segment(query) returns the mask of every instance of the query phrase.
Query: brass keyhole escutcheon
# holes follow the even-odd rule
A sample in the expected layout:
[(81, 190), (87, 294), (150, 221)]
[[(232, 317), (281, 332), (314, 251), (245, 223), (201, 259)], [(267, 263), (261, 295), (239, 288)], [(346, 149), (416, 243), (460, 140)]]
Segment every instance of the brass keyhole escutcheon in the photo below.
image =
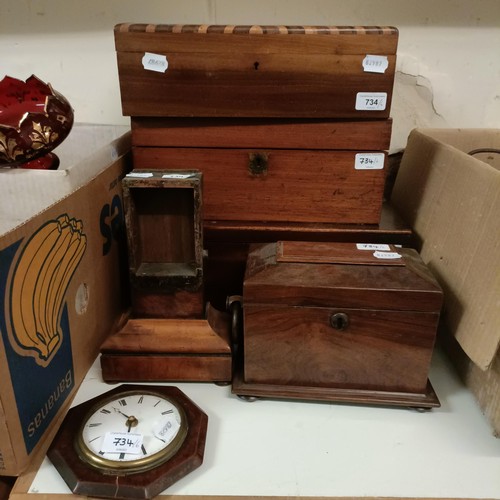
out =
[(343, 313), (336, 313), (331, 315), (330, 320), (330, 325), (335, 329), (341, 331), (343, 331), (347, 329), (349, 325), (349, 318), (347, 314)]
[(268, 155), (263, 152), (258, 152), (256, 153), (249, 153), (249, 159), (248, 166), (249, 172), (253, 175), (259, 175), (266, 174), (268, 170)]

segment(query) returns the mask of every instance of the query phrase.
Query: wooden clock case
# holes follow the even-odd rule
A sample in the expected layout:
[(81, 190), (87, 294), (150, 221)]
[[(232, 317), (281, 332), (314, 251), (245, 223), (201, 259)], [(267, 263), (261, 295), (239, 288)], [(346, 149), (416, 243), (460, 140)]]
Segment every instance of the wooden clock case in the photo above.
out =
[(200, 171), (171, 171), (160, 170), (152, 171), (135, 169), (122, 180), (124, 206), (127, 234), (132, 307), (132, 315), (136, 317), (151, 317), (180, 318), (201, 317), (204, 305), (203, 288), (202, 178)]
[[(195, 403), (176, 387), (158, 387), (134, 385), (122, 385), (102, 395), (98, 396), (70, 409), (48, 451), (48, 456), (74, 494), (122, 499), (147, 499), (158, 495), (168, 487), (200, 466), (203, 462), (208, 422), (208, 417)], [(86, 416), (102, 398), (120, 394), (131, 389), (148, 391), (155, 390), (175, 400), (183, 409), (188, 423), (188, 433), (179, 451), (168, 461), (148, 471), (126, 475), (103, 473), (95, 470), (79, 458), (75, 450), (74, 441)]]

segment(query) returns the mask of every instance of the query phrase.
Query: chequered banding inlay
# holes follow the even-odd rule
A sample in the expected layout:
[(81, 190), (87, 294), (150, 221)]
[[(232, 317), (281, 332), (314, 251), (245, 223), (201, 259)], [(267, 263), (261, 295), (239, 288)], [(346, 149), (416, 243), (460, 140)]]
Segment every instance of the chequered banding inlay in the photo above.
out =
[(201, 24), (197, 25), (185, 24), (145, 24), (123, 23), (115, 26), (115, 31), (121, 32), (148, 33), (188, 33), (211, 34), (251, 34), (263, 35), (270, 34), (275, 35), (282, 34), (286, 35), (290, 34), (319, 35), (394, 35), (398, 33), (397, 28), (386, 26), (282, 26), (278, 25), (274, 26), (261, 25), (213, 25)]

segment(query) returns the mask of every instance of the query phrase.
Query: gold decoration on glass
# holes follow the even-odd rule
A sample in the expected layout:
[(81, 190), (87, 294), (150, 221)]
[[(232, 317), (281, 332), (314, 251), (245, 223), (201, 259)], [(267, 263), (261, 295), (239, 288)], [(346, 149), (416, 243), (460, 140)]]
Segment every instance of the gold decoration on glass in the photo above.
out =
[(0, 159), (8, 161), (15, 161), (17, 157), (23, 154), (22, 148), (18, 147), (16, 140), (11, 138), (7, 138), (4, 133), (0, 132)]
[(86, 243), (82, 222), (69, 217), (65, 214), (44, 224), (29, 240), (22, 251), (12, 276), (10, 288), (10, 320), (11, 325), (10, 338), (14, 350), (20, 355), (33, 357), (36, 363), (42, 366), (47, 366), (61, 345), (63, 335), (59, 325), (65, 294), (71, 279), (85, 251)]
[(55, 133), (50, 126), (43, 126), (39, 123), (33, 122), (32, 121), (33, 129), (29, 136), (32, 141), (32, 148), (36, 150), (43, 148), (52, 144), (58, 139), (59, 135), (56, 131)]

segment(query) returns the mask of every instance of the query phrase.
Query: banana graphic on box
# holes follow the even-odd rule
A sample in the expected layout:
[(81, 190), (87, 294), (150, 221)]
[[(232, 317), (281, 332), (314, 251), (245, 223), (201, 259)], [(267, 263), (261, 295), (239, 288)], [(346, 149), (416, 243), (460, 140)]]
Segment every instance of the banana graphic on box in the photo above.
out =
[(86, 237), (83, 233), (83, 222), (70, 218), (65, 214), (44, 224), (30, 239), (22, 251), (17, 263), (11, 280), (10, 295), (11, 342), (16, 352), (23, 356), (32, 356), (38, 365), (47, 366), (62, 343), (62, 332), (59, 325), (65, 293), (72, 277), (86, 249)]

